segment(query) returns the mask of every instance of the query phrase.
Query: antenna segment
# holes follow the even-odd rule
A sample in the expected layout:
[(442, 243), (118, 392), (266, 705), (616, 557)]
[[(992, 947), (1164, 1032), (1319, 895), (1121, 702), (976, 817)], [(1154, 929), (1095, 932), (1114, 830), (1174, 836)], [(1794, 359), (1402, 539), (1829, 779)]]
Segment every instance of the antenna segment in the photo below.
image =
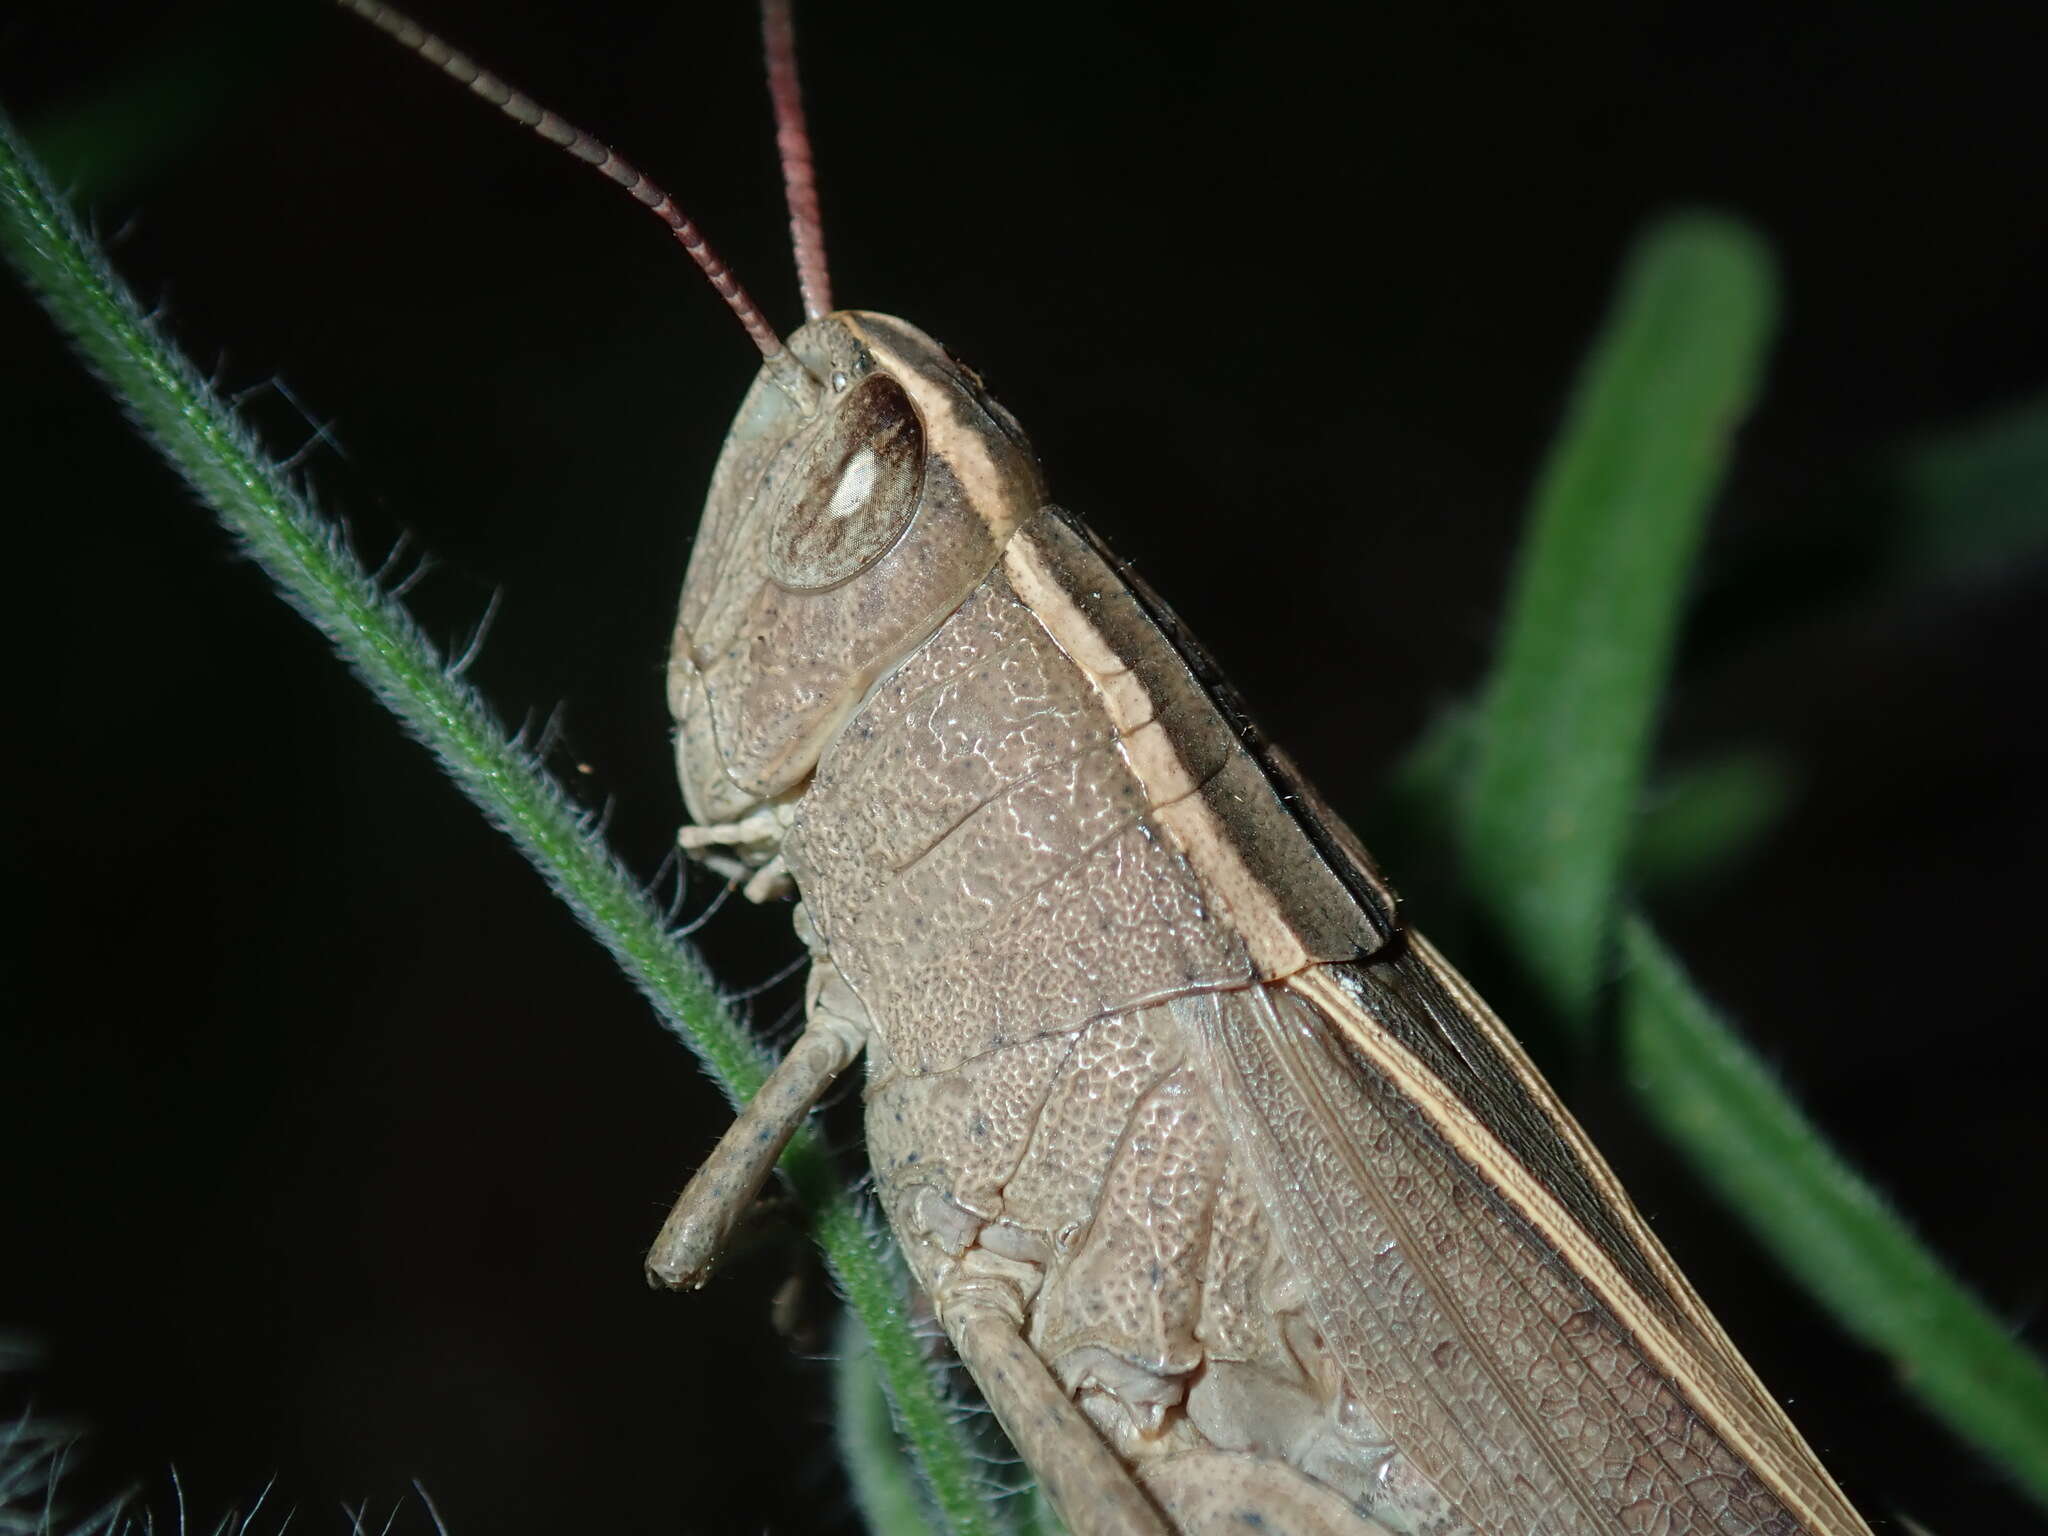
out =
[(762, 0), (763, 32), (780, 157), (803, 308), (807, 319), (817, 319), (833, 309), (811, 146), (802, 101), (790, 0)]
[[(662, 220), (739, 320), (765, 359), (772, 365), (792, 363), (781, 340), (750, 296), (690, 219), (662, 189), (600, 141), (509, 85), (380, 0), (337, 1), (516, 121), (600, 172)], [(810, 184), (807, 141), (802, 147), (805, 184)], [(795, 130), (801, 142), (802, 126), (799, 107)], [(789, 91), (795, 89), (792, 52)], [(794, 383), (778, 376), (777, 382), (787, 389)], [(790, 193), (793, 208), (797, 194), (793, 178)], [(816, 254), (822, 274), (822, 247)], [(784, 147), (785, 167), (791, 151)], [(815, 226), (815, 198), (811, 217)]]

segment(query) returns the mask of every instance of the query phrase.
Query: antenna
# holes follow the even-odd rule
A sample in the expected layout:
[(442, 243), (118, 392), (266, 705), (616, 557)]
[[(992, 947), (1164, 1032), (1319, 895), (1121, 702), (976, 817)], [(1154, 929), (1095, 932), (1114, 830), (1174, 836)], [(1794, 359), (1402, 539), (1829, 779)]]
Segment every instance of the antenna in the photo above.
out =
[[(793, 396), (816, 398), (817, 386), (788, 354), (781, 340), (747, 292), (689, 218), (662, 189), (600, 141), (517, 90), (380, 0), (337, 0), (341, 4), (545, 140), (595, 168), (662, 220), (734, 313), (767, 362), (778, 385)], [(795, 131), (800, 141), (805, 186), (809, 187), (809, 158), (798, 107)], [(797, 197), (795, 171), (789, 171), (792, 207)], [(793, 52), (790, 56), (790, 92), (795, 90)], [(822, 247), (815, 253), (822, 274)], [(815, 240), (815, 199), (811, 204)], [(791, 163), (785, 140), (785, 167)]]
[(817, 319), (833, 309), (811, 146), (804, 115), (790, 0), (762, 0), (763, 33), (780, 157), (803, 308), (807, 319)]

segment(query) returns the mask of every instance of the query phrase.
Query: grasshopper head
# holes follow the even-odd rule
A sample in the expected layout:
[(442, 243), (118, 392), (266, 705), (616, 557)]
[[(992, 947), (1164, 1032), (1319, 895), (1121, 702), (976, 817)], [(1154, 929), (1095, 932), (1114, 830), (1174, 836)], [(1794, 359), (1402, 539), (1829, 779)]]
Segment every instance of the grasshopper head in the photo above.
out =
[(668, 669), (668, 699), (678, 725), (677, 764), (686, 804), (698, 823), (730, 821), (801, 788), (828, 742), (879, 677), (928, 636), (992, 570), (1011, 531), (1041, 506), (1042, 492), (1035, 460), (1017, 424), (940, 345), (899, 319), (860, 312), (837, 312), (807, 323), (787, 345), (817, 383), (816, 391), (790, 391), (765, 367), (742, 404), (716, 469), (687, 576)]

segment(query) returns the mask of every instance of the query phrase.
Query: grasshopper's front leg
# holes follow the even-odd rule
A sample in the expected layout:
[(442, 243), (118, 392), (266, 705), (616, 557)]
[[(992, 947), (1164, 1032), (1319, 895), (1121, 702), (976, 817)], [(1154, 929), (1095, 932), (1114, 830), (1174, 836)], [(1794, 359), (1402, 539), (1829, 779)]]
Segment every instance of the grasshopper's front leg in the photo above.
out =
[[(796, 1130), (841, 1073), (857, 1058), (869, 1038), (870, 1024), (864, 1011), (823, 954), (814, 952), (806, 999), (807, 1027), (725, 1133), (678, 1198), (645, 1260), (649, 1283), (678, 1290), (700, 1287)], [(796, 921), (799, 933), (809, 935), (799, 906)]]
[(778, 850), (788, 827), (789, 811), (785, 806), (768, 806), (737, 821), (704, 826), (686, 825), (678, 831), (678, 847), (713, 871), (742, 886), (744, 897), (757, 905), (793, 894), (793, 884)]

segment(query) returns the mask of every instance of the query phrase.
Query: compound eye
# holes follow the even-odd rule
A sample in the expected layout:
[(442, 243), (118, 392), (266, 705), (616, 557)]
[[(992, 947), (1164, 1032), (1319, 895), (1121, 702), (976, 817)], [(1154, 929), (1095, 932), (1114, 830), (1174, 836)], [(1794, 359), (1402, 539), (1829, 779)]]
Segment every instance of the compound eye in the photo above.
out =
[(861, 380), (839, 399), (786, 486), (769, 536), (768, 574), (787, 590), (814, 591), (840, 584), (869, 567), (893, 546), (917, 511), (924, 477), (925, 443), (921, 422), (905, 391), (890, 377), (876, 372)]

